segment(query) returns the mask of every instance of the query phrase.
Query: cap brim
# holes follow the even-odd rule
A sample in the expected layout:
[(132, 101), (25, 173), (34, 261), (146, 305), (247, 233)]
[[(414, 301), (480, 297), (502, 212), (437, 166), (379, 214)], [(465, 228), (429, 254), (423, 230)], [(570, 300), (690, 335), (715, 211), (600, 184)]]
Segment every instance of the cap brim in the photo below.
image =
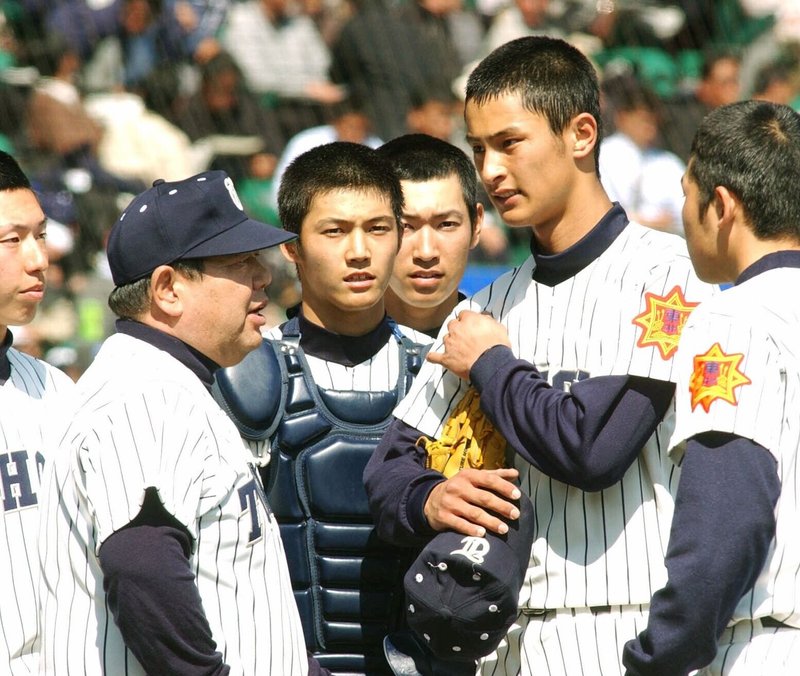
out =
[(181, 258), (192, 259), (237, 254), (271, 248), (292, 240), (296, 239), (296, 235), (279, 228), (251, 219), (247, 218), (236, 225), (199, 244), (183, 254)]

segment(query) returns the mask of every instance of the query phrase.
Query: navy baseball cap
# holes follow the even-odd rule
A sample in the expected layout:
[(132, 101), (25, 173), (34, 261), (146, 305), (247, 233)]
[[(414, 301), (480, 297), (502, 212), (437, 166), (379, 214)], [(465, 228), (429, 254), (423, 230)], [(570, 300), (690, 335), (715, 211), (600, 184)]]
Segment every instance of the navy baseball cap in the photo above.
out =
[(425, 547), (406, 573), (404, 580), (406, 596), (406, 616), (409, 626), (436, 657), (446, 660), (469, 661), (480, 659), (494, 651), (518, 616), (519, 593), (529, 564), (534, 532), (533, 508), (528, 497), (523, 494), (518, 502), (521, 517), (509, 523), (509, 531), (503, 536), (488, 532), (484, 537), (472, 537), (450, 531), (439, 533)]
[(269, 248), (294, 239), (296, 235), (275, 227), (249, 218), (244, 210), (231, 178), (223, 171), (208, 171), (180, 181), (170, 182), (158, 178), (151, 187), (134, 198), (111, 229), (107, 247), (107, 255), (114, 283), (119, 286), (135, 281), (147, 276), (160, 265), (170, 264), (182, 259), (193, 259), (249, 252)]

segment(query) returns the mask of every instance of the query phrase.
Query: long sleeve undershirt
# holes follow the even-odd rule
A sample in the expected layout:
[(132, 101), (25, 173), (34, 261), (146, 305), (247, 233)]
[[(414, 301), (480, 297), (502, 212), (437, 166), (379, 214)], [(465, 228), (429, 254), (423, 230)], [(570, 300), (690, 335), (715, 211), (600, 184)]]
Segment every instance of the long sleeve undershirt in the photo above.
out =
[(690, 439), (687, 444), (677, 495), (666, 560), (669, 581), (652, 599), (647, 629), (625, 646), (622, 660), (629, 676), (681, 676), (712, 661), (717, 651), (717, 642), (740, 600), (753, 586), (765, 563), (775, 531), (774, 511), (780, 492), (775, 460), (767, 450), (755, 442), (726, 433), (708, 432)]
[[(551, 387), (532, 364), (515, 358), (511, 350), (503, 346), (494, 346), (475, 362), (470, 374), (473, 383), (481, 393), (481, 407), (517, 454), (551, 477), (586, 490), (598, 490), (616, 483), (623, 475), (663, 417), (672, 399), (675, 387), (672, 383), (630, 376), (601, 376), (574, 383), (569, 393)], [(425, 451), (415, 443), (423, 433), (396, 419), (387, 431), (367, 466), (364, 476), (371, 509), (381, 537), (399, 544), (417, 544), (434, 534), (424, 517), (424, 506), (431, 489), (445, 478), (440, 473), (425, 469)]]

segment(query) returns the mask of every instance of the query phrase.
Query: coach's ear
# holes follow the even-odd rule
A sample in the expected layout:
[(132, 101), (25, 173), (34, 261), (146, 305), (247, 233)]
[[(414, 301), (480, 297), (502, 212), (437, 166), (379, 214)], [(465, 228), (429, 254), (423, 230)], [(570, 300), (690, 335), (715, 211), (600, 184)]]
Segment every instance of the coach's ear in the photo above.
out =
[(151, 273), (150, 282), (150, 288), (153, 312), (157, 310), (171, 317), (179, 317), (183, 307), (180, 289), (181, 280), (175, 269), (167, 264), (158, 267)]
[(296, 264), (298, 261), (298, 251), (299, 245), (296, 239), (287, 243), (280, 244), (280, 249), (282, 254), (288, 261)]

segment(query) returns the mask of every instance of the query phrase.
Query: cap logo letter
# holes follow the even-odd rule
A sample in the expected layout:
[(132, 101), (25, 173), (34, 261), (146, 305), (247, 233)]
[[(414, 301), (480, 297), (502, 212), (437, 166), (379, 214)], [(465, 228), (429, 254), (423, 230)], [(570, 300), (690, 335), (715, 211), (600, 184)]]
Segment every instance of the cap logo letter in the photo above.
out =
[(472, 536), (467, 536), (460, 541), (465, 544), (462, 548), (452, 551), (450, 555), (462, 555), (473, 563), (480, 564), (484, 562), (485, 556), (490, 552), (490, 543), (484, 538)]
[(229, 176), (224, 179), (224, 184), (228, 191), (230, 195), (232, 200), (239, 210), (244, 211), (244, 209), (239, 197), (235, 188), (232, 180)]

